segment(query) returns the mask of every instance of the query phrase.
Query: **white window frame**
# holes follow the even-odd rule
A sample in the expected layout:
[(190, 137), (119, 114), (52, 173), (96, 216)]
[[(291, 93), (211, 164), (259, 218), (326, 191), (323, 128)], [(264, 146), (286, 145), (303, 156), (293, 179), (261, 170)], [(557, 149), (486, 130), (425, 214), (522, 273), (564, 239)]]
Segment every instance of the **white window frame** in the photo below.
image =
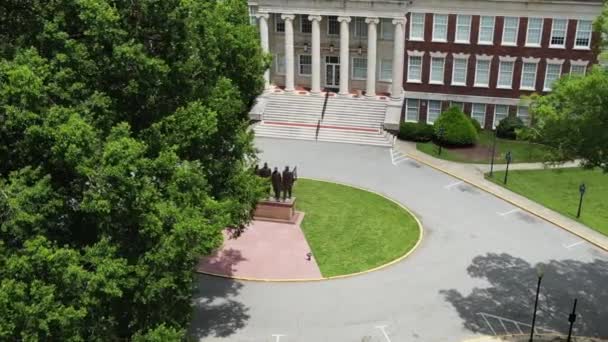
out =
[[(440, 116), (442, 112), (442, 101), (440, 100), (428, 100), (427, 103), (427, 124), (434, 124), (434, 123)], [(438, 102), (439, 106), (439, 111), (436, 118), (432, 121), (430, 120), (431, 108), (431, 103), (437, 104)]]
[[(434, 42), (447, 42), (447, 38), (449, 23), (449, 16), (446, 14), (433, 14), (432, 38), (433, 43)], [(435, 37), (436, 32), (437, 18), (438, 16), (444, 18), (445, 18), (445, 29), (443, 37)]]
[[(276, 54), (275, 55), (275, 71), (277, 75), (285, 75), (286, 73), (286, 65), (285, 54), (282, 54), (278, 53)], [(279, 63), (282, 58), (283, 62), (283, 69), (284, 69), (281, 73), (280, 63)]]
[[(472, 16), (470, 15), (457, 15), (456, 26), (455, 38), (455, 43), (462, 43), (469, 44), (470, 42), (470, 38), (472, 22)], [(469, 18), (468, 19), (468, 24), (466, 27), (467, 32), (466, 37), (467, 35), (466, 39), (458, 39), (459, 34), (460, 30), (464, 28), (466, 26), (461, 23), (461, 20), (465, 17)]]
[[(424, 13), (416, 13), (412, 12), (411, 14), (410, 12), (410, 25), (409, 36), (409, 40), (414, 41), (424, 41), (425, 28), (426, 14)], [(412, 36), (412, 32), (414, 31), (414, 25), (421, 25), (421, 36)], [(414, 17), (418, 18), (422, 18), (422, 23), (415, 23)]]
[[(431, 53), (431, 57), (429, 75), (429, 84), (432, 84), (443, 85), (445, 81), (445, 74), (446, 54), (444, 53)], [(433, 64), (433, 60), (437, 60), (439, 59), (443, 60), (442, 61), (441, 72), (441, 80), (433, 80), (433, 71), (434, 69)]]
[[(491, 70), (492, 66), (492, 56), (482, 55), (478, 55), (476, 56), (475, 67), (475, 74), (474, 87), (489, 88)], [(482, 84), (478, 82), (479, 76), (479, 70), (478, 66), (480, 61), (484, 61), (488, 62), (488, 71), (487, 75), (488, 83), (486, 84)]]
[[(407, 98), (406, 101), (406, 106), (405, 121), (408, 122), (419, 122), (420, 114), (420, 106), (421, 100), (419, 99), (415, 99)], [(411, 101), (416, 101), (416, 119), (412, 120), (408, 118), (408, 113), (410, 109), (414, 108), (415, 107), (411, 106), (410, 107)]]
[[(536, 90), (537, 79), (538, 73), (538, 64), (540, 60), (541, 59), (535, 58), (523, 58), (522, 63), (521, 75), (520, 86), (520, 90), (528, 90), (532, 91)], [(533, 64), (535, 67), (534, 71), (533, 86), (531, 87), (526, 86), (523, 84), (524, 80), (524, 76), (525, 64)]]
[[(485, 119), (487, 111), (487, 105), (484, 103), (473, 103), (471, 107), (471, 117), (479, 122), (481, 127), (485, 127)], [(483, 115), (481, 119), (481, 121), (475, 116), (476, 112), (475, 111), (476, 106), (483, 106)]]
[[(386, 82), (392, 82), (392, 70), (393, 64), (392, 59), (379, 59), (378, 68), (378, 73), (379, 81)], [(383, 77), (383, 67), (387, 64), (390, 68), (390, 77), (388, 78)]]
[[(493, 127), (494, 130), (501, 120), (509, 116), (510, 107), (507, 105), (496, 104), (494, 107)], [(498, 110), (497, 110), (499, 107), (504, 108), (506, 108), (506, 113), (504, 117), (500, 120), (497, 120)]]
[(358, 38), (366, 38), (367, 40), (368, 34), (368, 24), (365, 22), (366, 18), (364, 17), (354, 17), (352, 21), (353, 25), (352, 26), (353, 33), (353, 37)]
[[(578, 75), (582, 76), (586, 75), (589, 61), (575, 60), (571, 60), (570, 63), (570, 69), (569, 73), (571, 76), (574, 75)], [(581, 67), (583, 68), (583, 72), (579, 74), (579, 73), (572, 74), (574, 73), (572, 73), (573, 67)]]
[[(518, 105), (520, 106), (517, 106), (517, 112), (516, 117), (520, 118), (524, 123), (526, 126), (530, 125), (531, 119), (529, 112), (529, 108), (530, 107)], [(526, 108), (527, 115), (523, 116), (520, 113), (521, 108)]]
[[(308, 54), (299, 54), (298, 57), (298, 75), (304, 77), (311, 77), (312, 75), (312, 55)], [(302, 69), (302, 57), (305, 56), (311, 57), (310, 58), (310, 72), (309, 74), (305, 74), (301, 73)]]
[[(552, 48), (565, 48), (566, 41), (567, 37), (568, 25), (568, 19), (554, 18), (552, 19), (551, 32), (549, 42), (549, 47)], [(561, 44), (553, 44), (553, 40), (556, 29), (555, 26), (556, 22), (565, 22), (565, 24), (562, 32), (563, 34), (563, 43)]]
[[(573, 46), (574, 49), (581, 49), (586, 50), (590, 49), (592, 39), (593, 29), (593, 24), (591, 20), (578, 20), (576, 29), (575, 40)], [(585, 31), (588, 36), (586, 45), (580, 45), (578, 44), (579, 36), (581, 35), (580, 26), (581, 22), (589, 22), (591, 26), (589, 31)]]
[[(529, 17), (528, 20), (526, 32), (526, 39), (525, 46), (528, 47), (540, 47), (542, 43), (542, 39), (544, 27), (544, 18), (536, 17)], [(534, 42), (530, 42), (530, 24), (532, 19), (536, 20), (540, 20), (540, 23), (538, 43)]]
[[(392, 23), (392, 19), (388, 18), (381, 18), (380, 21), (380, 32), (379, 36), (380, 40), (389, 41), (394, 41), (394, 26)], [(388, 36), (385, 36), (388, 31)]]
[[(366, 56), (357, 56), (351, 58), (351, 79), (354, 80), (366, 80), (367, 78), (367, 67), (368, 65)], [(364, 64), (365, 72), (363, 77), (355, 77), (355, 60), (364, 60), (365, 62)]]
[[(337, 16), (328, 16), (327, 21), (327, 35), (330, 36), (339, 36), (340, 34), (340, 23)], [(337, 33), (331, 33), (331, 26), (334, 21), (330, 19), (332, 18), (336, 18), (335, 22), (337, 27)]]
[[(543, 91), (551, 91), (552, 89), (553, 83), (560, 79), (562, 75), (563, 64), (563, 60), (550, 60), (548, 59), (546, 64), (545, 73), (544, 83), (543, 87)], [(559, 70), (557, 78), (554, 79), (552, 83), (548, 87), (547, 77), (549, 73), (550, 66), (559, 66)]]
[[(468, 77), (468, 75), (469, 55), (461, 54), (453, 54), (452, 67), (452, 72), (451, 85), (456, 86), (466, 86)], [(465, 65), (464, 74), (464, 82), (457, 82), (455, 81), (456, 61), (458, 60), (464, 60)]]
[[(298, 16), (300, 23), (300, 33), (306, 35), (311, 35), (312, 31), (312, 22), (308, 20), (308, 15), (298, 15)], [(310, 26), (311, 31), (310, 32), (306, 32), (303, 30), (304, 24), (307, 22)]]
[[(481, 45), (493, 45), (494, 43), (495, 26), (496, 18), (495, 16), (480, 16), (479, 24), (478, 37), (478, 44)], [(490, 40), (486, 41), (483, 41), (481, 31), (482, 33), (482, 28), (483, 18), (492, 18), (491, 35)], [(487, 28), (490, 26), (486, 27)]]
[[(285, 33), (285, 22), (283, 18), (282, 20), (281, 14), (277, 13), (275, 13), (274, 16), (274, 28), (276, 33)], [(283, 24), (283, 29), (281, 32), (279, 29), (279, 24)]]
[[(410, 83), (421, 83), (422, 81), (422, 71), (424, 59), (424, 52), (414, 51), (408, 51), (408, 63), (407, 78), (407, 82)], [(420, 78), (416, 79), (412, 78), (411, 67), (412, 66), (411, 59), (412, 57), (416, 57), (420, 58), (420, 72), (419, 74)]]
[[(518, 42), (519, 34), (519, 30), (520, 18), (518, 17), (507, 16), (503, 17), (503, 28), (502, 39), (501, 37), (502, 43), (500, 43), (504, 46), (517, 46)], [(515, 31), (515, 36), (514, 41), (505, 41), (505, 33), (507, 29), (507, 19), (515, 19), (516, 21), (516, 26), (514, 27), (510, 27), (510, 29), (514, 29)]]
[[(516, 59), (515, 57), (506, 57), (500, 56), (499, 59), (499, 67), (496, 88), (501, 89), (512, 89), (513, 87), (513, 81), (515, 69), (515, 65)], [(502, 85), (500, 81), (501, 81), (501, 77), (503, 70), (504, 63), (512, 63), (512, 66), (510, 75), (509, 84), (507, 85)]]

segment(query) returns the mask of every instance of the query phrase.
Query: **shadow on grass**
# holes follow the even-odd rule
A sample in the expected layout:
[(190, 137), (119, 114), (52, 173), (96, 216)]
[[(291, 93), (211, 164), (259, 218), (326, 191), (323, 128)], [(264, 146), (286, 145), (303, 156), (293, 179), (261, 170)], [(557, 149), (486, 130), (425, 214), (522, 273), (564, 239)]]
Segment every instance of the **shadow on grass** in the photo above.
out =
[[(470, 276), (487, 280), (491, 286), (484, 288), (474, 288), (470, 294), (465, 295), (454, 289), (439, 292), (454, 306), (463, 320), (464, 327), (472, 332), (484, 334), (493, 334), (493, 329), (497, 334), (517, 332), (515, 325), (503, 324), (498, 320), (488, 323), (478, 313), (485, 313), (528, 324), (531, 323), (537, 282), (537, 265), (532, 265), (524, 260), (507, 254), (489, 254), (475, 257), (467, 270)], [(541, 286), (536, 326), (562, 333), (567, 333), (569, 325), (568, 316), (571, 311), (574, 298), (578, 298), (577, 310), (578, 316), (573, 330), (576, 335), (599, 337), (608, 337), (608, 261), (599, 259), (589, 262), (583, 262), (575, 260), (553, 260), (543, 265), (544, 275)]]

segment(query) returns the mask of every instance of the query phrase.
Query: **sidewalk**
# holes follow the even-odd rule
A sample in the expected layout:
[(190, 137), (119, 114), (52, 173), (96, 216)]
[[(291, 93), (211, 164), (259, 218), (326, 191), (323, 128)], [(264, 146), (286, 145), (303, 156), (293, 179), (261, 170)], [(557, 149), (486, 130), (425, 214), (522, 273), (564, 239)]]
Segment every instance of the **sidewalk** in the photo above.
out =
[[(394, 147), (395, 150), (410, 158), (453, 176), (509, 202), (514, 205), (562, 228), (572, 233), (604, 250), (608, 251), (608, 237), (576, 221), (562, 215), (526, 198), (489, 181), (484, 178), (484, 174), (489, 171), (489, 165), (459, 163), (438, 159), (417, 150), (415, 143), (403, 141), (396, 139)], [(527, 163), (523, 164), (511, 164), (509, 170), (519, 170), (542, 169), (546, 167), (541, 163)], [(495, 165), (493, 170), (498, 171), (505, 169), (506, 165)], [(560, 167), (575, 167), (579, 163), (568, 163)]]

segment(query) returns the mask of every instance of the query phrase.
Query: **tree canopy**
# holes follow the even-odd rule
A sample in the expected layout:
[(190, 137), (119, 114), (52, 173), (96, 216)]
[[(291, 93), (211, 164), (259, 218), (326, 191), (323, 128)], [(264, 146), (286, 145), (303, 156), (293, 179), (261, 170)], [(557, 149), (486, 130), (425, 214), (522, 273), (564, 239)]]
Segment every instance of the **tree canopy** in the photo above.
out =
[(136, 341), (168, 341), (181, 339), (190, 320), (193, 268), (200, 254), (208, 253), (221, 244), (223, 227), (243, 227), (250, 219), (251, 210), (264, 191), (245, 160), (255, 157), (251, 135), (247, 129), (247, 108), (263, 87), (263, 73), (268, 63), (259, 46), (255, 27), (249, 25), (246, 2), (238, 0), (148, 0), (126, 1), (94, 0), (8, 0), (0, 2), (0, 340), (107, 341), (126, 338)]

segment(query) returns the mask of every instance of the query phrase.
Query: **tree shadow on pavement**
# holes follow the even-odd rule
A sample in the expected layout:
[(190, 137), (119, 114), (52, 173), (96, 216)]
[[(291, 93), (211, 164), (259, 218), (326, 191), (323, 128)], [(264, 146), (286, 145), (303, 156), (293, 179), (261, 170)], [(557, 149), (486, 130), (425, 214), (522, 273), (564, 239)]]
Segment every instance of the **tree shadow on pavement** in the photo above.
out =
[[(491, 285), (486, 288), (474, 288), (470, 294), (466, 296), (454, 289), (439, 291), (454, 306), (463, 320), (464, 327), (472, 332), (484, 334), (493, 334), (493, 329), (497, 334), (514, 333), (515, 326), (507, 327), (498, 320), (489, 323), (478, 313), (485, 313), (527, 324), (531, 324), (537, 281), (537, 265), (532, 265), (523, 259), (506, 254), (490, 254), (475, 257), (467, 270), (470, 276), (487, 280)], [(537, 318), (537, 327), (553, 330), (562, 333), (567, 333), (569, 325), (568, 316), (571, 311), (574, 298), (578, 298), (577, 311), (578, 316), (574, 328), (574, 335), (600, 337), (608, 337), (608, 261), (597, 259), (591, 262), (583, 262), (575, 260), (553, 260), (542, 264), (544, 274), (541, 285)]]

